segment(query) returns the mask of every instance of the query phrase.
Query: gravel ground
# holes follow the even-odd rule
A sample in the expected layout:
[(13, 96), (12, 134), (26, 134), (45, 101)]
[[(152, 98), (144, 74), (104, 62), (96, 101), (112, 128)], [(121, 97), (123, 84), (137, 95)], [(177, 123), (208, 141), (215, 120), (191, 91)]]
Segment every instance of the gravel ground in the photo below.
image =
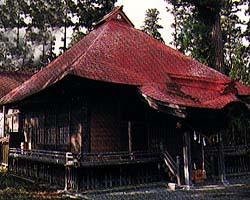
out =
[(219, 183), (215, 184), (215, 183), (199, 185), (195, 185), (192, 189), (189, 190), (181, 189), (173, 191), (170, 190), (166, 187), (161, 186), (148, 188), (135, 189), (124, 191), (109, 192), (88, 194), (84, 196), (85, 199), (94, 200), (164, 200), (168, 199), (173, 200), (216, 200), (220, 199), (227, 200), (250, 200), (250, 177), (241, 177), (237, 178), (233, 178), (229, 179), (229, 185), (223, 185)]
[(196, 185), (189, 190), (181, 189), (176, 190), (172, 191), (165, 186), (161, 185), (153, 185), (145, 187), (114, 189), (107, 191), (103, 191), (84, 193), (80, 194), (60, 193), (59, 194), (57, 189), (52, 187), (42, 187), (32, 183), (20, 180), (5, 173), (0, 173), (0, 200), (44, 200), (48, 199), (53, 200), (84, 199), (93, 200), (168, 200), (166, 199), (175, 200), (217, 200), (221, 199), (226, 200), (250, 200), (250, 176), (244, 176), (233, 178), (228, 179), (229, 183), (228, 185), (223, 185), (219, 183), (212, 182), (204, 184)]

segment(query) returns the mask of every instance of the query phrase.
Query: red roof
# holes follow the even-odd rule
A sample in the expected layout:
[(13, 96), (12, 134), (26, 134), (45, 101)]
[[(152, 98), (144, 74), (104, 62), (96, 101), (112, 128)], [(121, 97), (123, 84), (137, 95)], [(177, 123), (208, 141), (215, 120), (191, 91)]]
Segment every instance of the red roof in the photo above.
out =
[(79, 42), (44, 68), (23, 84), (1, 99), (1, 103), (9, 103), (21, 100), (46, 88), (51, 85), (56, 83), (69, 74), (89, 79), (137, 86), (142, 95), (170, 105), (185, 106), (204, 108), (220, 109), (231, 102), (238, 101), (237, 95), (250, 95), (250, 89), (238, 83), (236, 83), (228, 77), (205, 65), (165, 45), (141, 31), (134, 28), (133, 25), (122, 11), (121, 7), (117, 7), (112, 13), (108, 15), (99, 23), (97, 27)]
[(6, 71), (0, 70), (0, 98), (2, 97), (18, 86), (20, 85), (26, 80), (32, 76), (32, 74), (31, 72), (17, 71)]

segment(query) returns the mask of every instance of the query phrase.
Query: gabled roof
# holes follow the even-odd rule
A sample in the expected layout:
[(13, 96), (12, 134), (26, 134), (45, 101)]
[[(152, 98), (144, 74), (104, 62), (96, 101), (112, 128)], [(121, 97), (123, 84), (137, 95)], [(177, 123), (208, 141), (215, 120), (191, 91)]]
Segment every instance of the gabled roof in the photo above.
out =
[(69, 74), (89, 79), (108, 82), (131, 85), (138, 87), (139, 92), (147, 99), (155, 100), (164, 104), (170, 107), (176, 107), (185, 106), (203, 108), (219, 109), (230, 103), (238, 100), (237, 95), (250, 95), (250, 90), (239, 83), (237, 84), (228, 77), (202, 64), (163, 44), (139, 30), (135, 29), (130, 21), (122, 11), (122, 7), (118, 7), (97, 24), (97, 27), (79, 42), (48, 65), (23, 84), (1, 99), (2, 104), (10, 103), (21, 100), (44, 89), (56, 83)]
[(8, 93), (15, 88), (22, 84), (25, 80), (29, 79), (32, 75), (32, 73), (27, 71), (8, 71), (0, 70), (0, 98), (7, 94)]

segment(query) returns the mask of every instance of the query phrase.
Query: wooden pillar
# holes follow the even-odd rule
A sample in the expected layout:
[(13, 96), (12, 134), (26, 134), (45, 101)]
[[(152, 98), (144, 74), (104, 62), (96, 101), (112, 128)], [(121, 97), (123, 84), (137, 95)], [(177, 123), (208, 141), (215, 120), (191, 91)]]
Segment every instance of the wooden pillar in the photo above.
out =
[(187, 190), (188, 188), (189, 190), (192, 185), (192, 179), (191, 158), (191, 153), (190, 140), (190, 136), (189, 132), (184, 132), (184, 136), (183, 149), (184, 165), (184, 173), (185, 185), (187, 186)]
[(72, 114), (72, 108), (71, 103), (72, 105), (72, 98), (71, 101), (69, 105), (68, 121), (68, 125), (69, 129), (68, 127), (69, 133), (68, 132), (69, 141), (69, 151), (71, 151), (71, 128)]
[(128, 121), (128, 140), (129, 150), (129, 154), (133, 153), (132, 152), (132, 141), (131, 128), (131, 121)]
[(91, 129), (90, 125), (91, 119), (91, 115), (90, 104), (88, 100), (85, 106), (86, 106), (84, 113), (85, 111), (86, 113), (85, 112), (86, 118), (85, 123), (86, 123), (83, 127), (85, 126), (85, 131), (83, 130), (84, 133), (86, 133), (82, 136), (83, 140), (82, 139), (83, 144), (83, 148), (82, 152), (86, 153), (90, 153), (91, 137), (91, 131), (90, 133)]
[(205, 170), (205, 158), (204, 145), (202, 141), (201, 143), (201, 147), (202, 161), (202, 170)]
[(1, 126), (2, 124), (2, 135), (1, 133), (0, 137), (4, 137), (5, 135), (5, 123), (6, 113), (6, 109), (4, 105), (3, 105), (2, 109), (3, 113), (3, 117), (2, 121), (3, 119)]
[(177, 178), (177, 185), (180, 186), (181, 185), (180, 172), (180, 157), (178, 156), (176, 156), (176, 164), (177, 170), (176, 168), (177, 172), (176, 176)]
[(201, 149), (202, 153), (201, 151), (202, 155), (202, 171), (203, 177), (201, 178), (206, 179), (207, 178), (206, 174), (205, 165), (205, 155), (204, 144), (205, 146), (204, 141), (202, 141), (201, 145)]
[(65, 166), (65, 175), (64, 179), (65, 177), (64, 182), (64, 190), (67, 191), (68, 189), (68, 168), (69, 167)]
[(228, 181), (226, 179), (225, 164), (224, 149), (222, 138), (222, 134), (220, 132), (219, 135), (219, 141), (218, 146), (219, 160), (218, 164), (220, 165), (218, 167), (219, 171), (219, 175), (220, 179), (223, 184), (228, 184)]

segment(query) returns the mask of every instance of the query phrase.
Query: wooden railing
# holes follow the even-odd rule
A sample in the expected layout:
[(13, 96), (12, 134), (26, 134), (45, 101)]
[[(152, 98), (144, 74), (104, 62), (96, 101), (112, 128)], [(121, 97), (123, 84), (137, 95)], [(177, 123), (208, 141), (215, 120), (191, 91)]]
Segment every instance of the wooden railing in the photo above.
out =
[[(250, 146), (244, 145), (238, 146), (224, 146), (225, 167), (226, 168), (225, 170), (227, 175), (238, 175), (243, 174), (250, 173), (250, 156), (249, 158), (250, 152)], [(218, 167), (217, 162), (211, 161), (211, 159), (219, 161), (218, 160), (218, 148), (214, 147), (207, 147), (205, 148), (206, 162), (206, 168), (209, 172), (209, 170), (214, 171), (218, 172)]]
[(27, 159), (35, 161), (39, 161), (56, 164), (66, 164), (66, 160), (67, 152), (50, 151), (42, 150), (27, 150), (16, 148), (10, 148), (9, 151), (9, 156), (11, 157), (18, 158)]
[[(250, 153), (250, 146), (244, 145), (241, 145), (237, 146), (224, 146), (224, 154), (227, 155), (240, 155)], [(218, 148), (214, 146), (212, 147), (207, 147), (205, 148), (205, 152), (210, 155), (217, 154), (218, 152)]]
[(175, 176), (177, 175), (177, 167), (176, 163), (167, 151), (166, 151), (162, 153), (164, 162), (168, 168), (171, 173)]
[(141, 152), (137, 151), (139, 152), (131, 152), (133, 153), (125, 152), (118, 152), (98, 153), (92, 153), (82, 154), (81, 159), (81, 165), (96, 165), (120, 163), (128, 163), (135, 162), (137, 163), (142, 162), (146, 162), (151, 161), (160, 160), (160, 153), (154, 152)]
[(144, 152), (135, 152), (131, 153), (127, 152), (119, 152), (97, 153), (87, 153), (76, 156), (73, 156), (72, 153), (68, 152), (49, 151), (43, 150), (23, 150), (14, 148), (10, 148), (9, 155), (11, 157), (18, 158), (27, 159), (35, 161), (46, 162), (56, 164), (61, 164), (69, 166), (75, 165), (79, 165), (81, 163), (82, 166), (95, 165), (112, 164), (116, 163), (135, 162), (145, 162), (149, 161), (160, 160), (160, 153)]
[(174, 177), (176, 180), (178, 185), (181, 185), (180, 174), (180, 157), (178, 156), (176, 156), (176, 162), (173, 158), (169, 153), (168, 151), (164, 151), (162, 154), (163, 159), (166, 166), (171, 173), (173, 178)]

